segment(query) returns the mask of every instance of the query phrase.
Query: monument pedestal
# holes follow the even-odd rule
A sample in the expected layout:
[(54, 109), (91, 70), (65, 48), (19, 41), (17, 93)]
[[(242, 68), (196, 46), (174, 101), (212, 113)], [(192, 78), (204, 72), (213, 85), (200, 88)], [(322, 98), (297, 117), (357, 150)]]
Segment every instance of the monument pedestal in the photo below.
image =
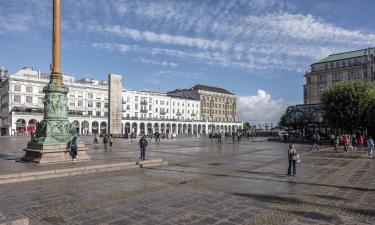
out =
[[(41, 145), (34, 143), (29, 143), (27, 148), (23, 149), (25, 153), (21, 160), (25, 162), (30, 162), (38, 164), (56, 163), (65, 162), (70, 162), (73, 158), (70, 149), (67, 149), (67, 144), (59, 144)], [(79, 143), (77, 150), (78, 161), (85, 160), (90, 160), (90, 156), (87, 153), (88, 148), (83, 144)]]

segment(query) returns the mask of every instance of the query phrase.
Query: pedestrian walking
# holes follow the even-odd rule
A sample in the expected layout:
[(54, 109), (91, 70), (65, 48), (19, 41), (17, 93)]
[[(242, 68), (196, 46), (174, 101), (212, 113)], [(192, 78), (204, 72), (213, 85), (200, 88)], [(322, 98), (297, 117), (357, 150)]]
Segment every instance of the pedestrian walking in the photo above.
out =
[(70, 149), (72, 153), (73, 157), (72, 157), (73, 159), (71, 160), (76, 161), (78, 159), (77, 152), (78, 148), (77, 143), (77, 136), (74, 136), (70, 142)]
[(112, 150), (113, 142), (114, 142), (114, 138), (112, 134), (110, 134), (109, 141), (109, 145), (111, 150)]
[(348, 152), (349, 146), (349, 137), (346, 133), (342, 139), (344, 146), (344, 152)]
[(217, 142), (218, 144), (222, 144), (222, 134), (219, 132), (217, 136)]
[(94, 145), (98, 145), (99, 135), (97, 132), (95, 135), (94, 133)]
[(315, 151), (313, 150), (319, 151), (319, 147), (320, 137), (318, 133), (317, 133), (313, 135), (313, 145), (311, 149), (311, 150)]
[(335, 144), (334, 151), (335, 152), (337, 153), (339, 149), (340, 139), (338, 135), (335, 140)]
[(108, 141), (109, 139), (107, 134), (104, 134), (103, 139), (104, 149), (107, 150)]
[(369, 138), (367, 140), (368, 151), (368, 155), (369, 159), (372, 159), (372, 154), (374, 147), (374, 142), (371, 136), (369, 136)]
[(363, 151), (364, 139), (363, 135), (360, 135), (359, 138), (359, 142), (358, 140), (359, 146), (357, 146), (361, 148), (361, 151)]
[(353, 151), (357, 151), (357, 148), (358, 142), (357, 138), (355, 134), (354, 133), (351, 137), (351, 141), (352, 149)]
[(290, 144), (288, 150), (288, 163), (289, 161), (288, 170), (288, 176), (295, 176), (296, 174), (296, 164), (297, 158), (298, 158), (296, 149), (295, 149), (293, 144)]
[(330, 144), (331, 146), (335, 146), (335, 143), (336, 139), (334, 134), (331, 134), (330, 137)]
[(145, 137), (143, 135), (139, 142), (140, 150), (140, 159), (145, 160), (145, 156), (146, 148), (148, 145), (148, 143)]

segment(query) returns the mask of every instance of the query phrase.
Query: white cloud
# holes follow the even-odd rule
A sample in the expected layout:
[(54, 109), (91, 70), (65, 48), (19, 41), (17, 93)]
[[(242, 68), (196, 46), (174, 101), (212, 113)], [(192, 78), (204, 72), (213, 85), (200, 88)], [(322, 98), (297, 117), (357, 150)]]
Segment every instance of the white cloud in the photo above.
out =
[(130, 38), (137, 41), (141, 40), (156, 43), (170, 45), (176, 45), (186, 47), (195, 47), (201, 49), (212, 49), (227, 50), (231, 47), (231, 43), (223, 41), (217, 40), (212, 40), (201, 38), (194, 38), (180, 35), (160, 34), (154, 32), (148, 31), (138, 31), (140, 30), (125, 27), (121, 27), (116, 25), (112, 25), (108, 26), (90, 26), (89, 30), (93, 31), (102, 32), (107, 32), (123, 37)]
[[(209, 4), (204, 1), (156, 1), (120, 0), (115, 9), (120, 12), (142, 22), (142, 28), (126, 24), (120, 26), (109, 23), (93, 23), (90, 30), (108, 35), (125, 38), (135, 42), (141, 47), (131, 49), (146, 54), (176, 57), (187, 62), (198, 62), (215, 66), (217, 65), (239, 69), (251, 72), (260, 70), (302, 72), (308, 70), (308, 65), (333, 53), (365, 48), (375, 43), (375, 32), (348, 29), (323, 20), (316, 16), (291, 13), (290, 9), (294, 7), (289, 1), (277, 0), (231, 0), (219, 1), (215, 4)], [(126, 11), (122, 10), (126, 5)], [(246, 11), (251, 13), (241, 13)]]
[[(177, 63), (165, 61), (159, 61), (148, 59), (142, 57), (138, 60), (141, 62), (149, 64), (158, 65), (166, 67), (177, 67), (178, 65)], [(138, 61), (137, 59), (136, 61)]]
[(260, 89), (257, 91), (257, 95), (251, 96), (238, 96), (238, 116), (241, 121), (249, 121), (254, 123), (263, 122), (273, 122), (276, 124), (281, 116), (285, 111), (286, 105), (282, 99), (272, 99), (271, 95), (265, 91)]

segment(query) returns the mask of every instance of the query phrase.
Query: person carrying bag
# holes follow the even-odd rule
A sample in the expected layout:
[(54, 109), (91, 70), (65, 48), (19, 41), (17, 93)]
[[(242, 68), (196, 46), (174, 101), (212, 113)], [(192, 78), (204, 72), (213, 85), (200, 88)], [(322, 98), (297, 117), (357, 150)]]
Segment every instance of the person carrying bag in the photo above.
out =
[[(297, 155), (297, 153), (296, 149), (295, 149), (293, 144), (290, 144), (288, 150), (288, 160), (289, 164), (288, 167), (288, 176), (295, 176), (296, 174), (296, 164), (300, 162), (300, 158), (298, 153)], [(292, 171), (292, 166), (293, 168), (293, 174)]]

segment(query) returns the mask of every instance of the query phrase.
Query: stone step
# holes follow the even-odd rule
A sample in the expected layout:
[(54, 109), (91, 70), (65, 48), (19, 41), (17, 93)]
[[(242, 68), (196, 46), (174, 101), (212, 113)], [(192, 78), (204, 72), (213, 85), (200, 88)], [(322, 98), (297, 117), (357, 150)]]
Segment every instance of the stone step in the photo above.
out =
[(78, 165), (75, 167), (71, 167), (58, 169), (42, 170), (28, 172), (24, 172), (4, 174), (0, 174), (0, 185), (3, 184), (23, 182), (40, 180), (53, 178), (75, 176), (79, 175), (92, 174), (97, 174), (103, 172), (115, 171), (119, 171), (129, 169), (141, 168), (152, 167), (167, 166), (169, 162), (166, 162), (161, 159), (155, 159), (151, 160), (140, 161), (124, 162), (119, 162), (103, 164), (83, 166)]
[(161, 159), (152, 159), (150, 160), (143, 160), (137, 161), (137, 164), (141, 165), (145, 164), (160, 163), (164, 161)]
[(155, 167), (168, 166), (168, 162), (155, 162), (157, 163), (153, 163), (141, 164), (140, 167), (143, 168), (148, 168)]
[(19, 218), (13, 218), (1, 219), (0, 221), (0, 225), (29, 225), (29, 220), (30, 219), (21, 217)]

